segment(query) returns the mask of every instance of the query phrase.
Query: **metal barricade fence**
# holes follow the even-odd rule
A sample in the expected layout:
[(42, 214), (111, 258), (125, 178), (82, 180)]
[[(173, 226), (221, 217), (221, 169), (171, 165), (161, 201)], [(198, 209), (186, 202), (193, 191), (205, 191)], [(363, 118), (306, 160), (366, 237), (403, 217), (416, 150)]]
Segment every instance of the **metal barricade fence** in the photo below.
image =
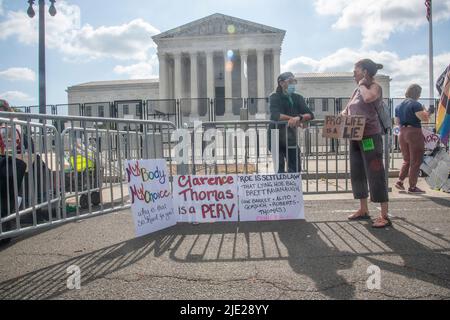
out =
[[(0, 113), (0, 132), (1, 136), (0, 151), (0, 200), (1, 222), (0, 239), (17, 233), (21, 230), (32, 230), (44, 220), (51, 226), (55, 219), (60, 219), (60, 193), (56, 190), (60, 190), (59, 172), (61, 163), (58, 156), (60, 147), (60, 137), (56, 127), (43, 123), (31, 122), (35, 115), (21, 115), (17, 113), (12, 114)], [(20, 117), (26, 121), (16, 119)]]
[[(279, 135), (283, 134), (288, 135), (286, 126), (286, 122), (274, 122), (266, 120), (253, 120), (251, 121), (226, 121), (206, 122), (188, 131), (191, 147), (188, 153), (189, 163), (183, 167), (183, 174), (226, 174), (231, 173), (254, 174), (272, 174), (278, 171), (268, 143), (276, 143), (268, 138), (268, 131), (270, 124), (275, 125), (275, 129), (279, 128)], [(303, 190), (304, 194), (337, 193), (351, 192), (350, 173), (349, 146), (348, 141), (326, 138), (322, 137), (323, 121), (312, 121), (310, 125), (304, 129), (297, 129), (296, 138), (296, 144), (300, 148), (287, 147), (284, 152), (288, 157), (290, 152), (300, 153), (300, 159), (303, 183)], [(387, 179), (390, 161), (389, 145), (392, 138), (386, 134), (383, 138), (384, 144), (384, 160)]]
[(190, 98), (184, 98), (179, 100), (179, 111), (180, 115), (179, 115), (181, 126), (185, 124), (191, 127), (195, 121), (209, 121), (211, 118), (211, 103), (210, 99), (206, 98), (196, 98), (198, 99)]
[(214, 101), (212, 116), (211, 120), (216, 121), (225, 120), (229, 121), (234, 119), (235, 121), (240, 120), (240, 110), (244, 108), (244, 98), (216, 98), (212, 100)]
[[(392, 143), (390, 147), (390, 151), (391, 153), (390, 158), (391, 160), (390, 167), (400, 169), (403, 161), (402, 153), (401, 152), (398, 137), (392, 133), (391, 138)], [(433, 104), (436, 109), (435, 113), (430, 117), (430, 121), (427, 123), (422, 121), (422, 127), (430, 131), (435, 131), (436, 125), (436, 121), (437, 107), (439, 103), (439, 99), (421, 98), (417, 101), (427, 108)], [(395, 117), (395, 108), (405, 99), (395, 98), (390, 99), (391, 102), (393, 118)], [(449, 150), (450, 144), (448, 142), (445, 149)]]
[[(15, 113), (0, 113), (0, 118), (6, 138), (11, 131), (10, 141), (16, 141), (17, 132), (23, 133), (18, 146), (11, 142), (2, 153), (6, 179), (2, 179), (2, 191), (0, 239), (66, 222), (130, 208), (124, 162), (128, 159), (142, 159), (163, 158), (167, 160), (171, 178), (174, 174), (271, 174), (278, 171), (277, 159), (271, 150), (271, 142), (278, 151), (279, 135), (290, 136), (285, 122), (274, 122), (267, 120), (199, 122), (195, 128), (189, 127), (173, 136), (177, 126), (172, 122), (93, 117), (71, 117)], [(304, 194), (351, 192), (348, 142), (322, 137), (323, 121), (315, 120), (303, 129), (296, 129), (294, 146), (281, 150), (288, 156), (295, 152), (296, 167), (301, 164)], [(388, 172), (393, 149), (391, 143), (392, 136), (386, 134), (384, 138), (385, 156), (385, 168)], [(178, 151), (175, 147), (181, 140), (188, 143), (185, 163), (178, 162), (175, 157)], [(280, 129), (276, 138), (269, 139), (268, 132), (271, 127)], [(36, 118), (44, 123), (31, 122)], [(19, 170), (25, 163), (25, 171)]]
[[(128, 189), (124, 165), (127, 159), (143, 159), (166, 158), (171, 176), (176, 173), (176, 167), (172, 161), (171, 135), (176, 128), (174, 123), (163, 121), (128, 120), (105, 118), (69, 117), (12, 113), (0, 113), (0, 121), (5, 129), (4, 135), (11, 131), (10, 142), (2, 154), (2, 161), (7, 179), (1, 178), (1, 207), (0, 239), (13, 237), (31, 231), (51, 227), (67, 222), (122, 210), (130, 207)], [(34, 117), (57, 124), (57, 126), (31, 122)], [(23, 137), (18, 147), (14, 145), (17, 132), (23, 132)], [(99, 122), (105, 123), (107, 128), (100, 128)], [(58, 132), (57, 128), (65, 128), (62, 132)], [(14, 127), (20, 127), (16, 133)]]
[(265, 119), (270, 119), (269, 99), (268, 97), (266, 98), (247, 98), (246, 101), (246, 109), (248, 113), (247, 115), (247, 119), (251, 120), (258, 119), (258, 117), (264, 115)]
[(146, 120), (158, 120), (169, 121), (177, 124), (178, 122), (177, 99), (160, 99), (156, 100), (145, 100)]

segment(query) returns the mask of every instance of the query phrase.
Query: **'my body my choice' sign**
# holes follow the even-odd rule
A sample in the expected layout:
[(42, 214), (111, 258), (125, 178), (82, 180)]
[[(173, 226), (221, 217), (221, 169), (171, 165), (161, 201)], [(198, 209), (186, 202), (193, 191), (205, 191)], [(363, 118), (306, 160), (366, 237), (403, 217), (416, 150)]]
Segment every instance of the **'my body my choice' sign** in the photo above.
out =
[(125, 166), (128, 181), (131, 204), (135, 226), (135, 230), (136, 236), (140, 236), (170, 227), (176, 224), (178, 220), (173, 208), (172, 195), (170, 189), (169, 176), (167, 169), (165, 160), (132, 160), (126, 161)]

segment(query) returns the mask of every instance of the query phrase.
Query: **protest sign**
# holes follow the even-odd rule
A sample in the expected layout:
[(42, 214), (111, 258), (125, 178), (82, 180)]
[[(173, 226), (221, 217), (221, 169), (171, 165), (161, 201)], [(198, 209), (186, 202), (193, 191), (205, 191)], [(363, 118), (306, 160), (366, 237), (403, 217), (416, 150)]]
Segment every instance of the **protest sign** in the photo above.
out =
[(173, 205), (169, 179), (166, 163), (164, 159), (158, 159), (156, 160), (129, 160), (125, 162), (125, 169), (128, 182), (131, 201), (131, 207), (134, 219), (136, 236), (140, 236), (170, 227), (176, 224), (177, 220), (177, 216), (173, 209)]
[(428, 129), (422, 128), (422, 132), (424, 137), (425, 149), (426, 150), (430, 150), (430, 151), (434, 150), (437, 146), (440, 140), (439, 135), (436, 134)]
[(297, 219), (304, 219), (304, 208), (301, 177), (300, 173), (292, 173), (288, 174), (260, 175), (238, 175), (239, 204), (240, 221), (265, 221)]
[(341, 139), (360, 140), (362, 139), (365, 125), (365, 116), (348, 116), (340, 115), (336, 116), (330, 115), (326, 115), (324, 125), (322, 136), (328, 138)]
[(174, 201), (174, 207), (178, 215), (179, 222), (197, 222), (201, 223), (208, 222), (213, 222), (238, 221), (237, 183), (237, 175), (217, 175), (201, 176), (181, 175), (174, 177), (173, 183)]

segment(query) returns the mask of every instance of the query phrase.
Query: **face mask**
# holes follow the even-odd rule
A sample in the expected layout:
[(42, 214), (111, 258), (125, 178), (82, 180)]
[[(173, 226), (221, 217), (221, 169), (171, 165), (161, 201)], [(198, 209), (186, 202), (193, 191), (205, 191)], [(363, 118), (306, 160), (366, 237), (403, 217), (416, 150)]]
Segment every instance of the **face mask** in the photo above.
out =
[(294, 93), (296, 88), (295, 89), (295, 84), (289, 84), (287, 89), (287, 93), (290, 95)]

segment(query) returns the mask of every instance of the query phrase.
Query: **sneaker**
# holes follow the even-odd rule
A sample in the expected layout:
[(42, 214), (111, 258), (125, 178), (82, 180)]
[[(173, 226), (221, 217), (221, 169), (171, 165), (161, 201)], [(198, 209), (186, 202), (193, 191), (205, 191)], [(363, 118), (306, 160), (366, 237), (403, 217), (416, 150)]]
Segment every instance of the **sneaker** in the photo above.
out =
[(412, 189), (411, 186), (408, 190), (408, 193), (411, 194), (423, 194), (426, 192), (417, 187), (413, 187)]
[(395, 185), (395, 186), (398, 190), (405, 191), (405, 188), (403, 182), (399, 181), (397, 181)]

